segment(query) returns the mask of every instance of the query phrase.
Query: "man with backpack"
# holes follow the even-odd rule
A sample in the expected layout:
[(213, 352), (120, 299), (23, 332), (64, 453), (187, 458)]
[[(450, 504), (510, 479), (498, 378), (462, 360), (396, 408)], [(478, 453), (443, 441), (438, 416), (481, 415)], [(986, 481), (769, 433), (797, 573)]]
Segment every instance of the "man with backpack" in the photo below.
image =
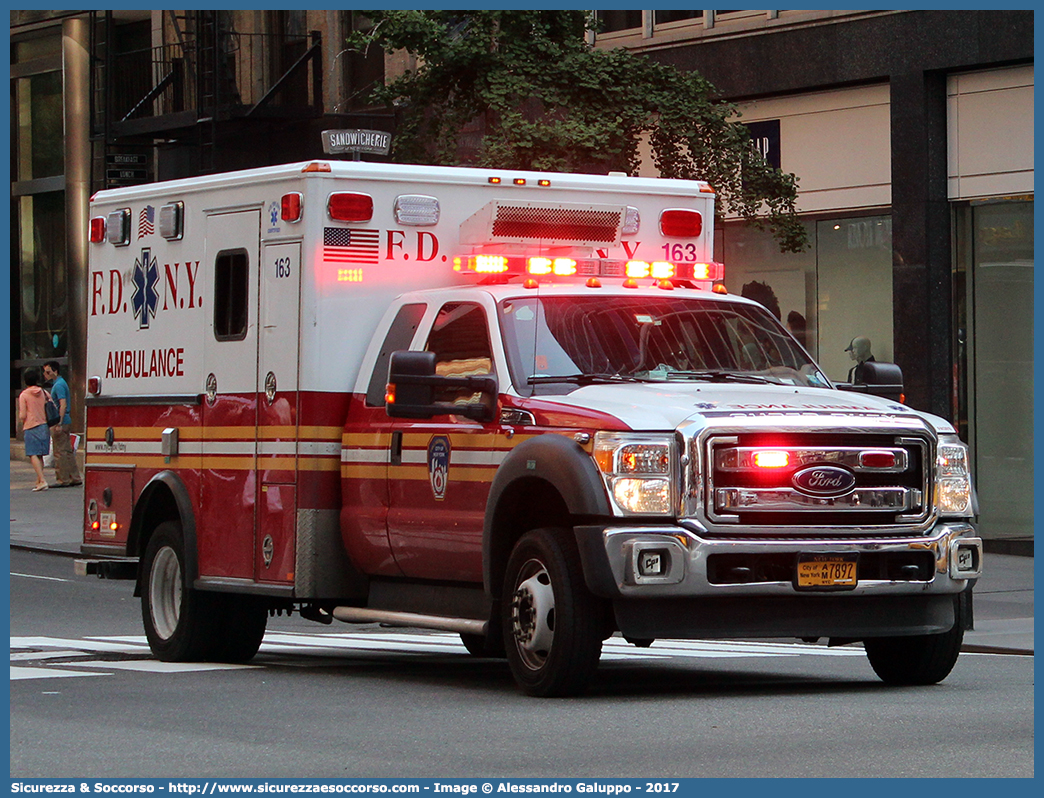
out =
[(56, 487), (68, 487), (82, 484), (75, 455), (70, 437), (71, 423), (70, 407), (71, 397), (68, 385), (60, 375), (58, 362), (53, 360), (46, 363), (43, 368), (44, 377), (52, 382), (51, 395), (58, 404), (60, 417), (58, 423), (50, 427), (55, 470), (57, 482)]

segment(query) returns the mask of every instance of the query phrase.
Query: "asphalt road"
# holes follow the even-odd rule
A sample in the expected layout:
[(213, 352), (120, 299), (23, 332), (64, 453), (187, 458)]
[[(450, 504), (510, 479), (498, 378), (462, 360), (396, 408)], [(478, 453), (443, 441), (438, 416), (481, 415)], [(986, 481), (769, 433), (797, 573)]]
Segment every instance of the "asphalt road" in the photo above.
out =
[(250, 666), (167, 666), (149, 657), (130, 583), (74, 577), (69, 558), (11, 551), (11, 601), (10, 770), (12, 777), (491, 777), (1027, 777), (1033, 775), (1033, 657), (965, 653), (946, 682), (929, 688), (888, 688), (878, 681), (858, 646), (839, 649), (775, 643), (658, 643), (642, 651), (612, 639), (587, 697), (547, 701), (519, 695), (503, 661), (472, 659), (453, 635), (344, 625), (323, 626), (287, 617), (272, 619), (261, 653)]

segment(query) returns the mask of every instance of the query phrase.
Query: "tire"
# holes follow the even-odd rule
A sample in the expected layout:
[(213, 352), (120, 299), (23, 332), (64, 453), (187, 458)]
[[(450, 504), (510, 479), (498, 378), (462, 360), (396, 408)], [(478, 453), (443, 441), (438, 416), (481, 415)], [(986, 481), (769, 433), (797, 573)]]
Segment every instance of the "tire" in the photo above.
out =
[(479, 634), (460, 633), (460, 637), (463, 644), (470, 654), (475, 657), (482, 658), (504, 658), (504, 652), (503, 645), (501, 639)]
[(168, 521), (159, 525), (154, 531), (147, 544), (143, 561), (141, 601), (143, 623), (150, 648), (155, 656), (162, 661), (174, 662), (201, 661), (206, 660), (213, 638), (213, 616), (210, 597), (191, 588), (186, 573), (182, 530), (179, 522)]
[(528, 695), (545, 697), (578, 695), (583, 692), (598, 665), (607, 610), (605, 604), (586, 589), (578, 551), (570, 531), (561, 529), (538, 529), (525, 534), (517, 543), (509, 559), (502, 593), (501, 612), (504, 645), (509, 665), (517, 685)]
[(964, 630), (959, 622), (950, 631), (939, 634), (902, 637), (872, 638), (864, 640), (864, 647), (872, 668), (885, 683), (893, 685), (928, 685), (938, 683), (947, 677), (957, 661), (963, 639)]
[(215, 594), (210, 597), (214, 607), (215, 624), (219, 632), (207, 658), (217, 662), (234, 663), (244, 663), (254, 657), (260, 646), (266, 630), (268, 614), (266, 606), (253, 597), (231, 594)]

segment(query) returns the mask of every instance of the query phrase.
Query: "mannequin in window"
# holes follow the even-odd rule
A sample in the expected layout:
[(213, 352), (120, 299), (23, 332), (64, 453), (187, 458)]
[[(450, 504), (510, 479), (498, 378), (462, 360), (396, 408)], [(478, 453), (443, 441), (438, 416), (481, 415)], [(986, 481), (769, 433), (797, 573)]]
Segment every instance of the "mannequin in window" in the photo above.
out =
[(862, 365), (866, 362), (876, 362), (874, 357), (871, 352), (871, 342), (868, 337), (859, 336), (852, 339), (845, 351), (849, 353), (850, 358), (857, 363), (850, 370), (848, 376), (848, 382), (854, 384), (865, 384), (866, 381), (862, 373)]

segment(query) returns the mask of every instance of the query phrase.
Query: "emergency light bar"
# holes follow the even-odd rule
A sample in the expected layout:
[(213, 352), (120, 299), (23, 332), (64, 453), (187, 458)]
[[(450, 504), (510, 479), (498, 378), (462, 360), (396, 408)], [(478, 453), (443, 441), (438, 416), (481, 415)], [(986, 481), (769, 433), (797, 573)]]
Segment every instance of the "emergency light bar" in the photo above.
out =
[(650, 278), (658, 280), (707, 281), (719, 281), (723, 279), (724, 265), (719, 262), (691, 263), (674, 263), (663, 261), (650, 262), (635, 260), (552, 258), (544, 256), (528, 257), (484, 254), (454, 257), (453, 267), (456, 272), (489, 275), (520, 276), (546, 276), (615, 277), (635, 279)]

